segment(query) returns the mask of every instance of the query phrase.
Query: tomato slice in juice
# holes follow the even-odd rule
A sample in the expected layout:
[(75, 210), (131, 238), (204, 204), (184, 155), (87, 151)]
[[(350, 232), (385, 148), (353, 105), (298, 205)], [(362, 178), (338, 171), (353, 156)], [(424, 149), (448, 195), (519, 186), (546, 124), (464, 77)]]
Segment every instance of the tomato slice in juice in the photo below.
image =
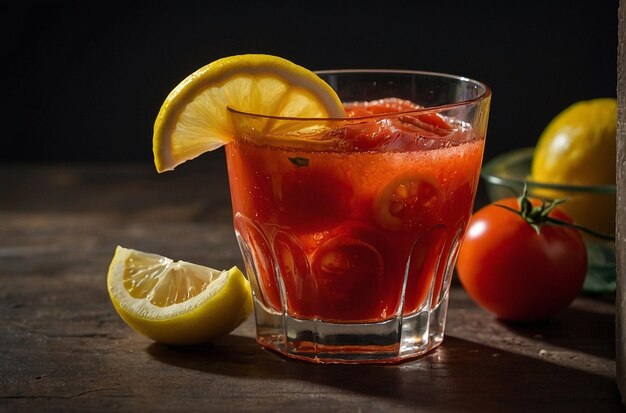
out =
[(376, 197), (373, 207), (373, 212), (377, 223), (383, 228), (393, 230), (410, 230), (422, 228), (426, 229), (436, 224), (436, 216), (440, 190), (438, 184), (433, 180), (423, 175), (415, 174), (405, 174), (397, 177), (387, 184)]

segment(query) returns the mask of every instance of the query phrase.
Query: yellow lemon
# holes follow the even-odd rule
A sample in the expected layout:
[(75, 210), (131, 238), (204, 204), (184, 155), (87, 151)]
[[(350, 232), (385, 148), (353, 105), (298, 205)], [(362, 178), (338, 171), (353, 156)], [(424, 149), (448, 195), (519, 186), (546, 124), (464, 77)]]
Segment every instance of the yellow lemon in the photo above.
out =
[[(585, 186), (606, 185), (614, 185), (616, 176), (616, 149), (617, 103), (614, 98), (600, 98), (592, 100), (577, 102), (564, 110), (551, 121), (541, 135), (535, 150), (531, 170), (531, 179), (537, 182)], [(606, 233), (614, 233), (615, 217), (615, 192), (553, 191), (535, 189), (533, 195), (549, 198), (566, 198), (568, 201), (560, 206), (577, 224)]]
[(531, 172), (533, 180), (540, 182), (580, 185), (615, 184), (616, 168), (616, 148), (617, 102), (612, 98), (600, 98), (587, 101), (578, 102), (565, 109), (552, 120), (540, 136), (534, 155)]
[(236, 266), (226, 271), (221, 271), (183, 261), (177, 261), (158, 255), (125, 248), (118, 245), (108, 271), (107, 284), (110, 298), (117, 312), (128, 325), (141, 334), (157, 342), (178, 345), (197, 344), (213, 340), (227, 334), (247, 319), (252, 310), (252, 300), (249, 282)]
[[(153, 146), (155, 165), (159, 172), (174, 169), (177, 165), (221, 146), (230, 141), (233, 135), (233, 125), (227, 107), (240, 111), (271, 116), (313, 118), (341, 117), (345, 115), (342, 103), (333, 89), (313, 72), (280, 57), (258, 54), (247, 54), (223, 58), (208, 64), (191, 74), (172, 90), (163, 103), (154, 125)], [(276, 121), (265, 119), (253, 126), (265, 133), (270, 133), (272, 129), (281, 127)]]

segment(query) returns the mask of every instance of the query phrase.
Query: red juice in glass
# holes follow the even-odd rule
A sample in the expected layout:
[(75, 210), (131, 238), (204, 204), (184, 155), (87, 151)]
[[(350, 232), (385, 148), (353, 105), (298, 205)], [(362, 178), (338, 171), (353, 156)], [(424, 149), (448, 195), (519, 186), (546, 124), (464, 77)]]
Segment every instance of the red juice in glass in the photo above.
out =
[[(481, 84), (458, 77), (410, 72), (349, 74), (341, 72), (329, 74), (329, 81), (345, 102), (341, 92), (348, 84), (352, 103), (345, 103), (346, 118), (312, 122), (312, 126), (290, 136), (291, 125), (308, 121), (304, 120), (265, 118), (274, 127), (269, 135), (252, 120), (258, 116), (231, 111), (235, 125), (241, 125), (226, 150), (235, 228), (254, 293), (258, 342), (286, 355), (316, 362), (393, 362), (423, 354), (442, 342), (449, 286), (458, 250), (472, 210), (481, 165), (488, 112), (489, 90)], [(398, 88), (392, 98), (364, 100), (353, 93), (370, 90), (363, 85), (386, 82), (395, 86), (411, 81), (416, 88), (421, 83), (426, 88), (434, 81), (443, 95), (467, 93), (465, 100), (434, 106)]]

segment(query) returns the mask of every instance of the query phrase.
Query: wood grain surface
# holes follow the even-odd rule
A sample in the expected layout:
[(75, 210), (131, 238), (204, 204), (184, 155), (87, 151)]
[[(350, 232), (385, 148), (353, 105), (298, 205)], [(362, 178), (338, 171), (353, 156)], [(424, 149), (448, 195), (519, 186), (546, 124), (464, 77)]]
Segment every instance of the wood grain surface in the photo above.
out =
[(252, 317), (231, 334), (209, 345), (181, 348), (156, 344), (130, 330), (115, 313), (106, 290), (106, 272), (116, 244), (220, 268), (243, 264), (233, 233), (225, 163), (219, 152), (160, 175), (148, 164), (94, 165), (1, 165), (0, 175), (0, 411), (13, 412), (210, 411), (473, 412), (623, 412), (615, 379), (615, 298), (582, 296), (568, 309), (551, 321), (532, 324), (511, 324), (498, 321), (475, 306), (455, 281), (452, 290), (447, 332), (443, 345), (422, 358), (396, 365), (316, 365), (290, 360), (261, 348), (255, 341)]
[(626, 0), (620, 0), (618, 16), (618, 47), (617, 80), (618, 116), (617, 149), (617, 174), (616, 179), (617, 189), (616, 200), (617, 204), (616, 213), (616, 259), (617, 279), (616, 306), (617, 310), (616, 333), (617, 351), (616, 355), (617, 365), (617, 381), (622, 397), (622, 401), (626, 406), (626, 49), (624, 43), (626, 39)]

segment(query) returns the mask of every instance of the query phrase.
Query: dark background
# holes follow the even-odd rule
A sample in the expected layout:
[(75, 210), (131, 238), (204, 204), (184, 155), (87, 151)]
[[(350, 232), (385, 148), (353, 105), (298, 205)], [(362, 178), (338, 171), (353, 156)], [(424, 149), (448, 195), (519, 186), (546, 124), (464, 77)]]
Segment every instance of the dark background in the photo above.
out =
[(163, 100), (176, 84), (194, 70), (218, 58), (240, 53), (266, 53), (281, 56), (310, 69), (381, 68), (431, 70), (467, 76), (487, 83), (494, 90), (485, 158), (489, 158), (512, 148), (533, 145), (548, 121), (574, 101), (616, 95), (617, 25), (618, 0), (595, 0), (528, 2), (485, 1), (291, 2), (220, 2), (208, 1), (130, 2), (123, 4), (92, 2), (12, 6), (5, 8), (2, 34), (5, 56), (4, 149), (0, 154), (0, 161), (22, 162), (27, 161), (152, 161), (151, 143), (153, 122)]

